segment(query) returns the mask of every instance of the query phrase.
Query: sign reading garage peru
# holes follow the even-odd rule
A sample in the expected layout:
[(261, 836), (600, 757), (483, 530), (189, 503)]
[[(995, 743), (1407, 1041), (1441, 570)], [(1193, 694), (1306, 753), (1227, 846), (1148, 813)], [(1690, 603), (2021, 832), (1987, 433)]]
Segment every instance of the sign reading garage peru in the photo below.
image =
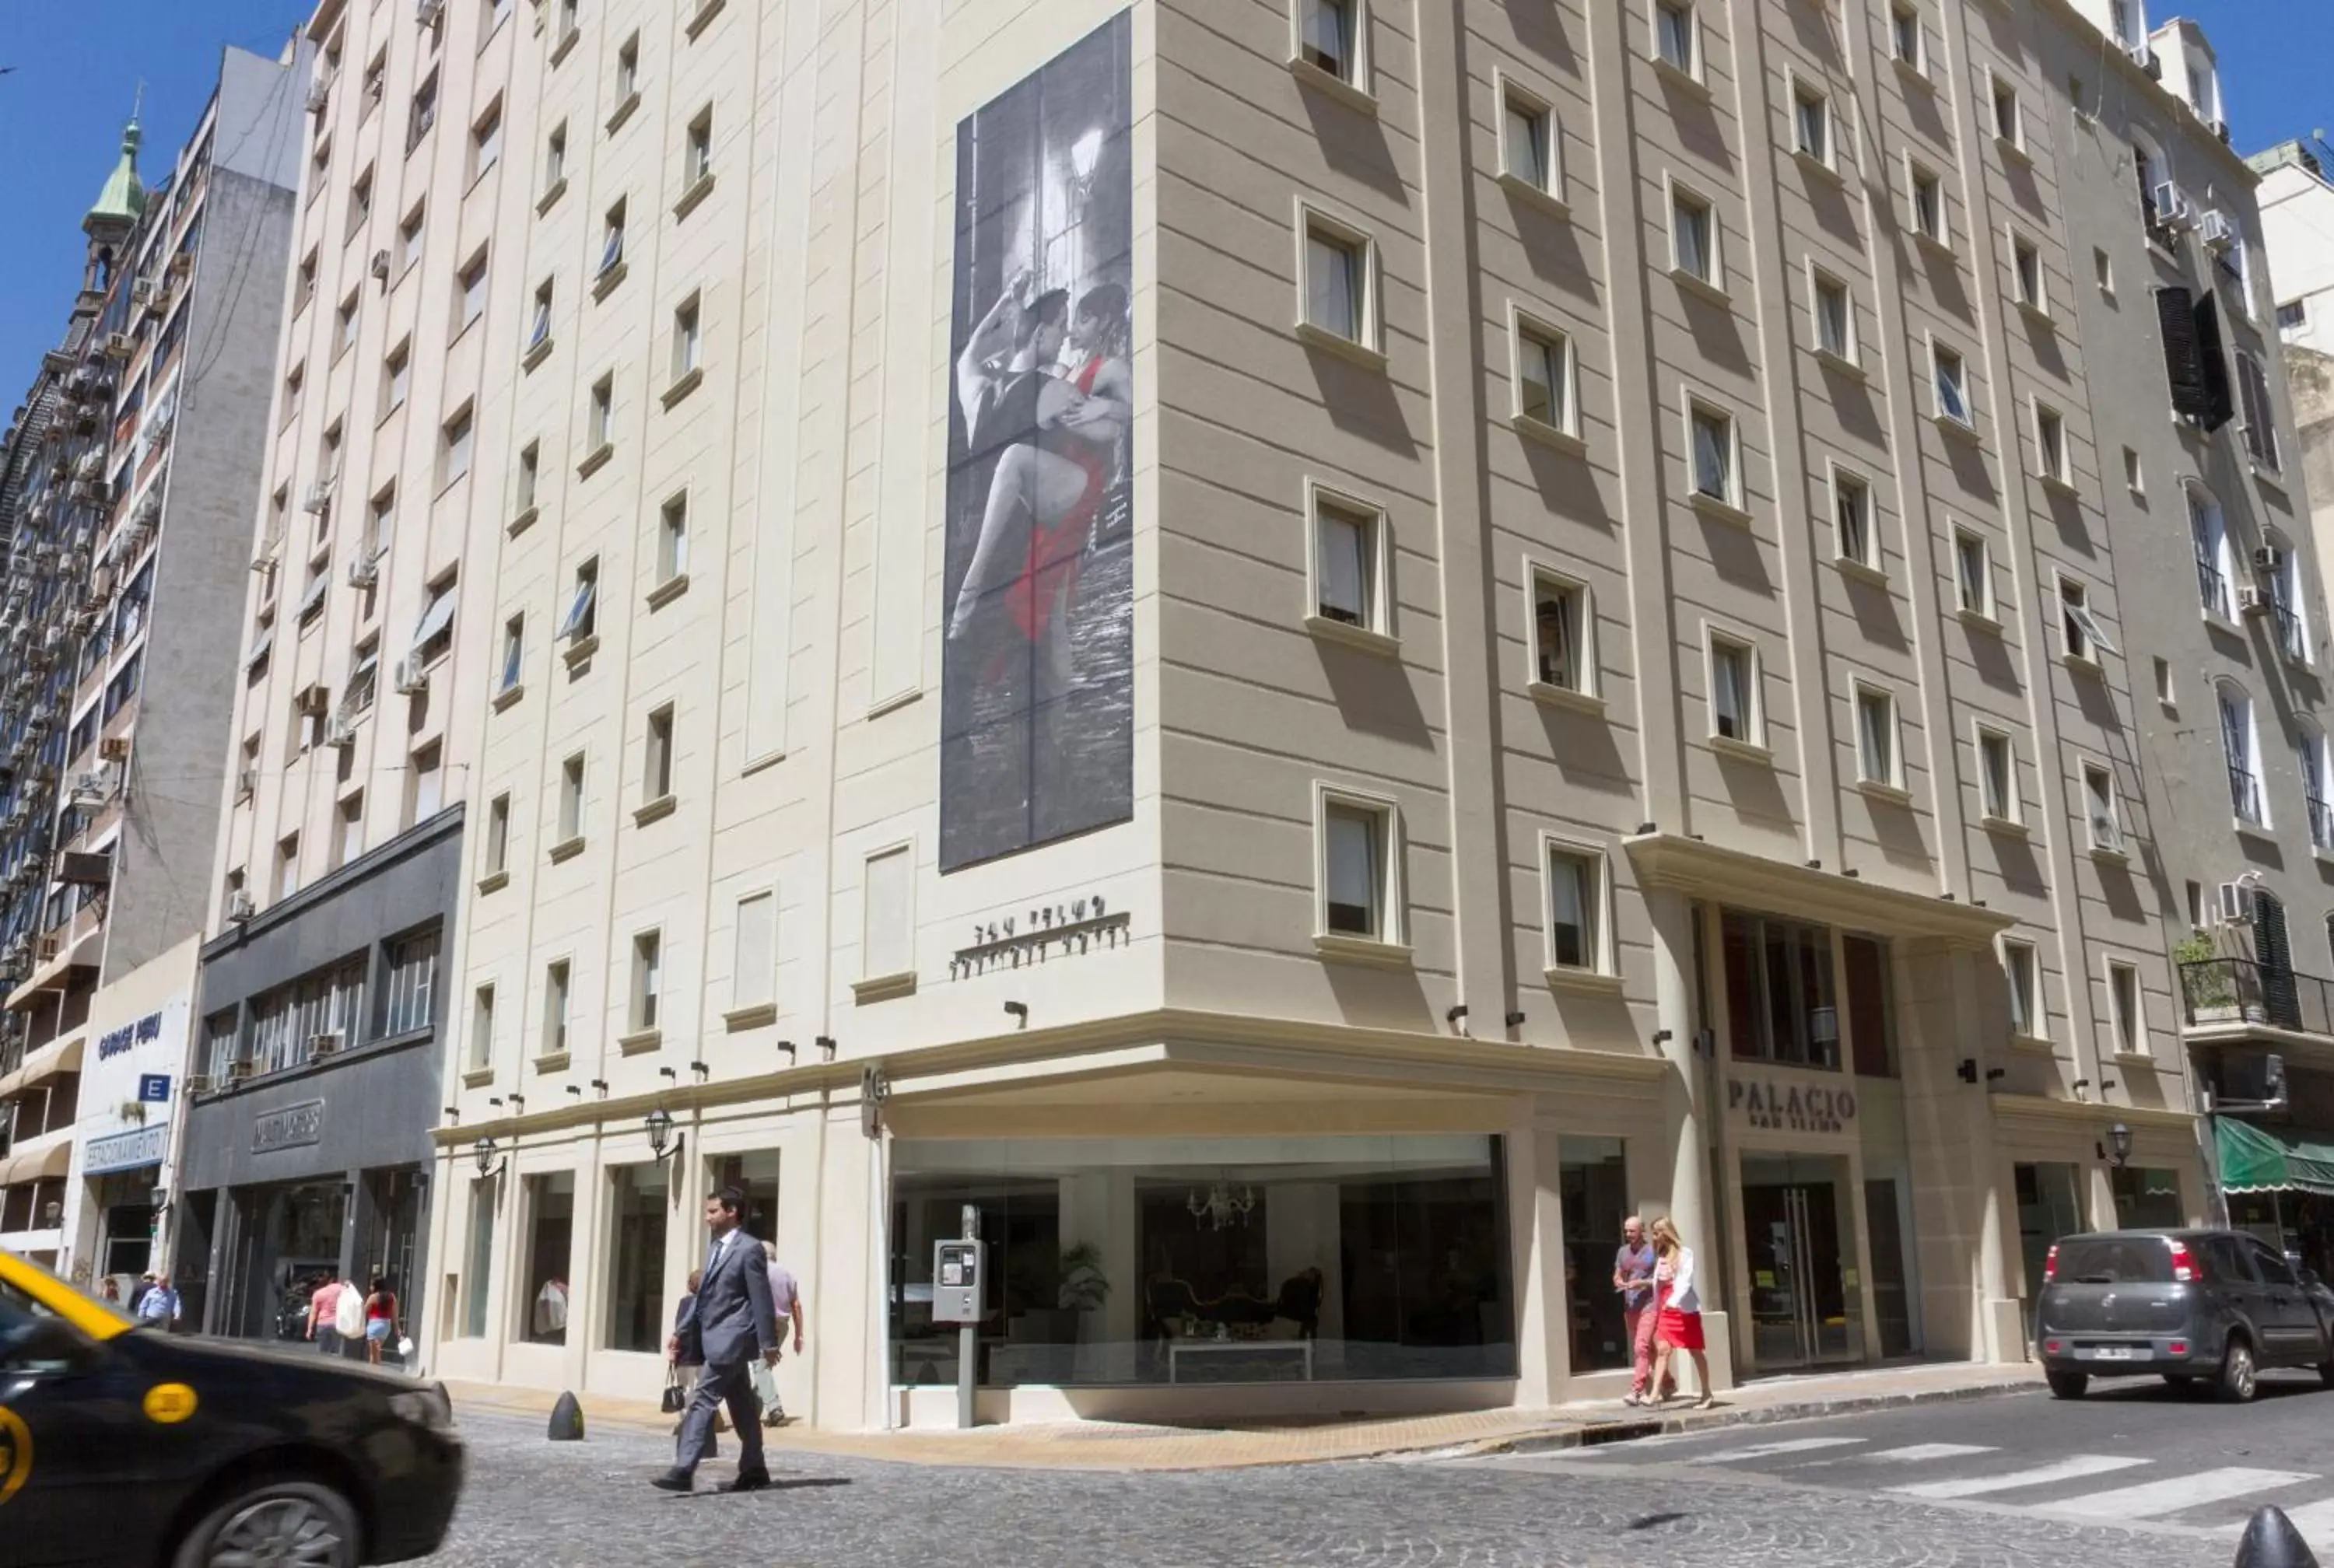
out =
[(1741, 1115), (1752, 1129), (1838, 1134), (1849, 1130), (1857, 1116), (1857, 1103), (1853, 1090), (1846, 1087), (1780, 1085), (1771, 1081), (1728, 1080), (1728, 1112)]

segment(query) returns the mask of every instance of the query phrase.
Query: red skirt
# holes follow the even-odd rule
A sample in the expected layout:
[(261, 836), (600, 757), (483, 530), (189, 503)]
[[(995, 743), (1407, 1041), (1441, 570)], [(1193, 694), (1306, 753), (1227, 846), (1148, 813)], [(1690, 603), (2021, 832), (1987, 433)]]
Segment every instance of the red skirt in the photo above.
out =
[(1706, 1350), (1701, 1313), (1678, 1311), (1668, 1304), (1669, 1291), (1665, 1284), (1659, 1292), (1660, 1303), (1656, 1325), (1656, 1341), (1679, 1350), (1702, 1351)]

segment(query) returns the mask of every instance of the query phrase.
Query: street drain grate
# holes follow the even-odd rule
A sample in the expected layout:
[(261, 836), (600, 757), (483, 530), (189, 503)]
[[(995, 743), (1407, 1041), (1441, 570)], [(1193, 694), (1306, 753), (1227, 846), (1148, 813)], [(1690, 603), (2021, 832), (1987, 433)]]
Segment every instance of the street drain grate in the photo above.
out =
[(1664, 1429), (1660, 1421), (1646, 1420), (1643, 1421), (1606, 1423), (1587, 1428), (1580, 1434), (1578, 1447), (1588, 1448), (1620, 1443), (1659, 1435)]

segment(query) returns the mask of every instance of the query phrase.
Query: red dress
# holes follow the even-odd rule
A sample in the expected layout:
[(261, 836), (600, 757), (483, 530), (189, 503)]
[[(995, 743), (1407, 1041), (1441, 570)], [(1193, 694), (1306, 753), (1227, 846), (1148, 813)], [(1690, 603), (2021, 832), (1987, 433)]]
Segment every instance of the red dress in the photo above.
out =
[[(1008, 600), (1012, 618), (1024, 636), (1033, 643), (1043, 638), (1057, 604), (1066, 603), (1075, 585), (1085, 544), (1107, 487), (1110, 466), (1105, 454), (1085, 440), (1073, 437), (1045, 447), (1085, 470), (1086, 483), (1080, 498), (1051, 528), (1033, 526), (1023, 572)], [(1104, 361), (1099, 354), (1090, 359), (1073, 382), (1081, 394), (1089, 396)]]
[(1702, 1351), (1706, 1349), (1701, 1313), (1682, 1312), (1670, 1307), (1671, 1284), (1664, 1280), (1657, 1285), (1658, 1314), (1656, 1331), (1657, 1340), (1679, 1350)]

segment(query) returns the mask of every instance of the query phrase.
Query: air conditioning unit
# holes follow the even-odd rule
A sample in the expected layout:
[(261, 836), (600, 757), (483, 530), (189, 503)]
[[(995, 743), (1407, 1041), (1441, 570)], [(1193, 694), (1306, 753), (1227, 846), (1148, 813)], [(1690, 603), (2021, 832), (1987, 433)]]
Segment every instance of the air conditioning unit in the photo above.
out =
[(2260, 588), (2249, 585), (2239, 587), (2237, 591), (2238, 608), (2241, 615), (2250, 617), (2267, 613), (2271, 607), (2271, 597)]
[(127, 360), (133, 351), (133, 340), (128, 332), (115, 332), (106, 334), (102, 351), (107, 357), (118, 360)]
[(2220, 923), (2233, 925), (2250, 925), (2253, 918), (2253, 890), (2249, 884), (2240, 881), (2220, 883), (2217, 888), (2216, 909)]
[(342, 1031), (327, 1031), (310, 1035), (307, 1043), (311, 1060), (320, 1059), (336, 1053), (343, 1048), (344, 1039)]
[(371, 276), (385, 283), (391, 274), (391, 252), (384, 248), (374, 251), (371, 258), (370, 265)]
[(61, 940), (56, 935), (43, 935), (37, 938), (34, 944), (34, 959), (36, 963), (45, 964), (55, 960), (61, 953)]
[(379, 575), (379, 558), (377, 553), (364, 551), (351, 561), (347, 573), (349, 584), (353, 588), (362, 590), (375, 587)]
[(313, 80), (307, 94), (306, 106), (309, 112), (323, 112), (329, 105), (330, 96), (336, 79), (336, 72), (321, 72)]
[(320, 515), (329, 511), (336, 481), (334, 476), (317, 478), (310, 486), (303, 502), (303, 509), (308, 513)]
[(2198, 225), (2200, 236), (2207, 245), (2215, 249), (2225, 249), (2236, 239), (2235, 229), (2224, 213), (2216, 209), (2208, 209), (2202, 214)]
[(231, 1082), (243, 1082), (255, 1076), (256, 1072), (256, 1063), (246, 1057), (229, 1063), (227, 1075)]
[(155, 293), (155, 287), (152, 279), (140, 278), (133, 281), (130, 293), (130, 299), (133, 307), (141, 309), (151, 305)]
[(70, 791), (70, 804), (78, 807), (93, 807), (101, 805), (111, 796), (111, 779), (109, 774), (97, 772), (86, 772), (74, 775)]
[(2169, 227), (2185, 226), (2192, 211), (2184, 191), (2175, 183), (2165, 181), (2156, 186), (2152, 194), (2157, 223)]
[(99, 754), (101, 759), (110, 762), (126, 762), (130, 753), (130, 738), (126, 736), (106, 737), (100, 742)]
[(201, 1095), (210, 1093), (215, 1086), (213, 1078), (207, 1074), (189, 1075), (186, 1082), (186, 1091), (191, 1095)]
[(2256, 572), (2265, 576), (2274, 576), (2282, 572), (2285, 565), (2285, 553), (2281, 548), (2270, 545), (2255, 546), (2252, 552), (2252, 563)]
[(2156, 52), (2143, 41), (2129, 47), (2129, 56), (2151, 79), (2160, 81), (2163, 73), (2162, 61)]
[(248, 921), (256, 916), (256, 908), (248, 891), (238, 889), (229, 895), (227, 907), (227, 917), (230, 921), (238, 922)]
[(417, 24), (422, 28), (435, 28), (442, 18), (444, 8), (444, 0), (416, 0), (415, 8)]
[(323, 738), (325, 746), (337, 749), (344, 749), (352, 746), (356, 737), (355, 726), (348, 716), (337, 713), (330, 717), (325, 727)]
[(400, 695), (411, 695), (425, 690), (428, 678), (423, 660), (418, 653), (410, 653), (398, 660), (394, 668), (393, 681), (394, 689)]
[(308, 715), (323, 715), (330, 708), (329, 693), (322, 684), (313, 684), (298, 692), (295, 705), (301, 713)]

